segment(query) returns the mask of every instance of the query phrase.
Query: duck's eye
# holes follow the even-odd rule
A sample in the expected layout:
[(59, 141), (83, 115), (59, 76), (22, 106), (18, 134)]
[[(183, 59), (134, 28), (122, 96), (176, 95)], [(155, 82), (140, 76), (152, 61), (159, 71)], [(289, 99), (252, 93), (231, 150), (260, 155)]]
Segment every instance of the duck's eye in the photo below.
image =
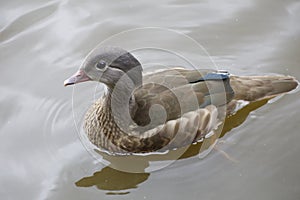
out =
[(105, 69), (106, 65), (106, 62), (102, 60), (98, 62), (97, 62), (95, 66), (97, 69), (101, 70)]

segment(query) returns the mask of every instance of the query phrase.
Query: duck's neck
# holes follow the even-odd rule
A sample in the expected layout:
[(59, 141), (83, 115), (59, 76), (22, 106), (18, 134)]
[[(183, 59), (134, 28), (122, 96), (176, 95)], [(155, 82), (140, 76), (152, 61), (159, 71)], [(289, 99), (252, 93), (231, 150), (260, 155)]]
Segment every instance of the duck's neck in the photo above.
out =
[(110, 114), (113, 116), (116, 121), (117, 122), (121, 122), (126, 124), (126, 126), (131, 123), (131, 119), (135, 111), (136, 105), (133, 93), (137, 86), (132, 83), (133, 82), (126, 81), (119, 84), (113, 86), (107, 87), (107, 91), (105, 92), (104, 101), (104, 107), (108, 108), (110, 110)]

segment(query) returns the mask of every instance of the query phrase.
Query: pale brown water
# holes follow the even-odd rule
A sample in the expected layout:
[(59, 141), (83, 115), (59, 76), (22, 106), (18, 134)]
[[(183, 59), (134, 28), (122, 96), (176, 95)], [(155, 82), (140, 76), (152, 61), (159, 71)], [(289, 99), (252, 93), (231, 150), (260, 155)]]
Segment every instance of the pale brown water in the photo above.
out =
[[(1, 124), (0, 161), (0, 199), (164, 199), (249, 199), (296, 200), (300, 199), (300, 143), (299, 93), (287, 95), (272, 103), (259, 108), (247, 116), (252, 107), (244, 109), (236, 119), (231, 119), (227, 130), (245, 120), (241, 125), (227, 133), (217, 145), (219, 151), (213, 150), (204, 160), (197, 157), (197, 146), (190, 150), (186, 156), (164, 169), (150, 173), (134, 174), (115, 171), (94, 160), (82, 144), (74, 124), (71, 104), (72, 88), (63, 88), (63, 80), (76, 71), (86, 54), (100, 42), (112, 35), (125, 30), (147, 26), (169, 28), (186, 34), (201, 43), (208, 51), (218, 66), (236, 74), (267, 74), (272, 73), (292, 75), (300, 79), (299, 57), (300, 43), (300, 2), (296, 0), (292, 1), (269, 0), (224, 1), (219, 0), (207, 1), (175, 1), (167, 0), (158, 2), (142, 1), (51, 1), (47, 2), (34, 0), (24, 1), (0, 1), (0, 64), (1, 68), (0, 91)], [(84, 97), (94, 94), (94, 84), (84, 84), (76, 88), (76, 103), (83, 103), (76, 109), (82, 114), (92, 102)], [(226, 152), (234, 161), (228, 160), (221, 151)], [(251, 106), (258, 107), (265, 101)]]

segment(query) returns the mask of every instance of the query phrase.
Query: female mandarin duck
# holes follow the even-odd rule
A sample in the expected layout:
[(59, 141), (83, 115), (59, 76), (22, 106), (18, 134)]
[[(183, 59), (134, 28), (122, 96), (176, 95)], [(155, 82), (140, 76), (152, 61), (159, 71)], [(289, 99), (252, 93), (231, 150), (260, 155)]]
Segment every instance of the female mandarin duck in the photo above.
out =
[[(84, 124), (85, 131), (90, 141), (98, 147), (112, 153), (141, 153), (168, 150), (185, 146), (201, 140), (220, 124), (223, 110), (227, 115), (232, 113), (234, 106), (238, 100), (255, 101), (275, 96), (295, 89), (299, 83), (292, 77), (288, 76), (234, 76), (224, 72), (209, 70), (191, 70), (179, 68), (171, 68), (143, 75), (141, 63), (130, 53), (118, 47), (100, 47), (88, 55), (77, 73), (72, 76), (64, 82), (65, 86), (87, 81), (98, 81), (105, 84), (108, 90), (89, 110), (86, 114)], [(226, 105), (228, 110), (224, 109)]]

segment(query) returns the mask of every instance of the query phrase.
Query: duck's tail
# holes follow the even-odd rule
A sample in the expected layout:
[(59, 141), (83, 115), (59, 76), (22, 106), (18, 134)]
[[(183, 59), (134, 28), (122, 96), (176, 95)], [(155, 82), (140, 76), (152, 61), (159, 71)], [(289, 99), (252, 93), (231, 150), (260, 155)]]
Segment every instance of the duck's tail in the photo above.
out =
[(286, 93), (294, 89), (298, 86), (298, 81), (294, 77), (288, 76), (230, 76), (230, 82), (231, 86), (235, 93), (234, 99), (239, 100), (251, 101), (255, 101), (276, 96), (281, 94)]

